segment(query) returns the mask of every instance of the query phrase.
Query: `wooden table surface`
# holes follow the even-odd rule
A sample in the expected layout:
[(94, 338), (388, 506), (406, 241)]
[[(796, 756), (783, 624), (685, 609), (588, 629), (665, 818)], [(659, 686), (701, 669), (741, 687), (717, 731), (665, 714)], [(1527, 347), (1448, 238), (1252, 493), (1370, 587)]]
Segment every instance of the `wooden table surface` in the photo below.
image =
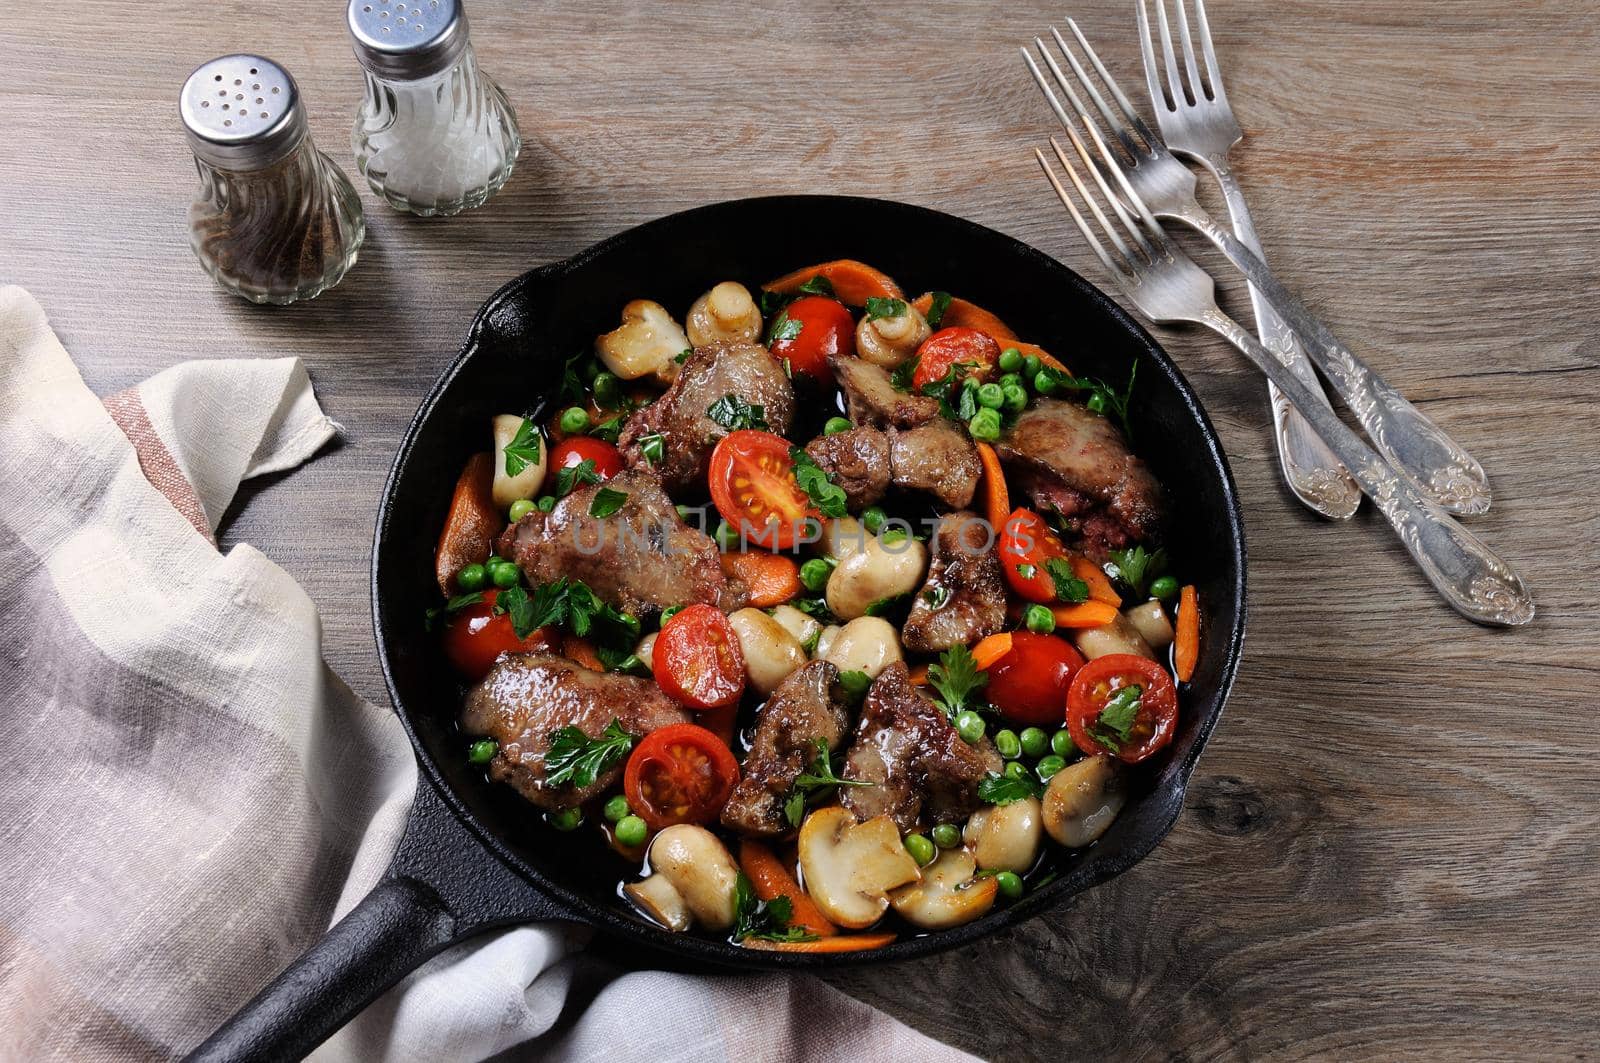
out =
[[(1346, 338), (1481, 459), (1495, 483), (1494, 511), (1473, 526), (1522, 571), (1539, 596), (1539, 618), (1526, 630), (1496, 633), (1460, 621), (1436, 598), (1371, 511), (1332, 527), (1296, 507), (1279, 483), (1263, 386), (1243, 360), (1209, 336), (1156, 330), (1211, 410), (1241, 488), (1249, 531), (1250, 635), (1237, 686), (1171, 838), (1132, 873), (1017, 931), (937, 959), (830, 979), (925, 1030), (986, 1057), (1580, 1057), (1600, 1044), (1600, 626), (1596, 257), (1600, 249), (1600, 125), (1595, 116), (1600, 20), (1591, 2), (1217, 0), (1211, 13), (1230, 95), (1247, 134), (1236, 160), (1273, 263)], [(303, 469), (249, 489), (228, 517), (223, 542), (256, 544), (304, 584), (322, 610), (328, 661), (361, 693), (380, 699), (365, 589), (373, 508), (399, 436), (481, 300), (506, 279), (640, 221), (712, 200), (775, 192), (851, 192), (925, 203), (1020, 236), (1097, 281), (1105, 279), (1044, 187), (1029, 152), (1053, 127), (1015, 52), (1032, 34), (1075, 13), (1130, 89), (1140, 82), (1132, 3), (821, 3), (760, 12), (740, 3), (472, 4), (479, 57), (517, 104), (526, 144), (513, 180), (486, 208), (442, 223), (397, 216), (363, 189), (370, 225), (359, 263), (340, 287), (307, 306), (263, 310), (215, 290), (186, 249), (185, 211), (195, 178), (176, 117), (175, 92), (192, 66), (223, 51), (256, 49), (285, 63), (301, 82), (318, 143), (353, 173), (347, 134), (360, 85), (336, 2), (85, 3), (16, 5), (0, 23), (0, 281), (22, 283), (41, 301), (92, 388), (106, 395), (186, 358), (300, 355), (344, 441)], [(1226, 277), (1230, 307), (1243, 312), (1239, 283)]]

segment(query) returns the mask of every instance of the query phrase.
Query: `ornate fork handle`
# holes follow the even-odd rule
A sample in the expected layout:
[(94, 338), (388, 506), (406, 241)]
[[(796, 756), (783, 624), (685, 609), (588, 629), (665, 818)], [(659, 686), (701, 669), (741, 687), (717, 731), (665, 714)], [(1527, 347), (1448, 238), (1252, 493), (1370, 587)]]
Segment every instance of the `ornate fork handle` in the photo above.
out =
[(1290, 399), (1388, 521), (1428, 580), (1454, 608), (1470, 619), (1484, 625), (1513, 626), (1530, 622), (1536, 609), (1530, 592), (1510, 566), (1357, 436), (1295, 376), (1242, 326), (1214, 306), (1192, 319), (1216, 331), (1254, 362)]
[[(1262, 260), (1208, 213), (1198, 209), (1173, 215), (1209, 239), (1241, 271), (1274, 311), (1301, 337), (1305, 355), (1323, 371), (1380, 452), (1413, 479), (1434, 503), (1457, 514), (1483, 514), (1490, 508), (1491, 493), (1483, 468), (1468, 452), (1348, 349), (1278, 280)], [(1309, 419), (1306, 407), (1296, 398), (1295, 406)]]

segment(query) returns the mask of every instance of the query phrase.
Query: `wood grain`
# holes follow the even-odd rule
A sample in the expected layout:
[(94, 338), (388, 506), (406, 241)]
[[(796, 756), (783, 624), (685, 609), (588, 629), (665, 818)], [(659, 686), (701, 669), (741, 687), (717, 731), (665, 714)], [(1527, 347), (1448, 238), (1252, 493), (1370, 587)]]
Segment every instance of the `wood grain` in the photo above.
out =
[[(1228, 348), (1196, 333), (1159, 333), (1210, 407), (1243, 492), (1250, 535), (1251, 635), (1236, 691), (1170, 841), (1130, 874), (1001, 939), (902, 968), (841, 974), (833, 982), (933, 1033), (988, 1058), (1585, 1058), (1600, 1041), (1600, 745), (1594, 721), (1600, 702), (1599, 350), (1594, 260), (1600, 241), (1600, 131), (1593, 101), (1600, 23), (1592, 2), (1216, 0), (1211, 14), (1231, 98), (1248, 134), (1237, 158), (1270, 259), (1336, 329), (1481, 459), (1496, 487), (1495, 512), (1473, 524), (1536, 588), (1540, 619), (1514, 634), (1474, 629), (1443, 607), (1371, 513), (1328, 527), (1297, 508), (1278, 482), (1262, 383)], [(185, 246), (185, 208), (194, 178), (176, 119), (175, 92), (191, 67), (244, 45), (284, 61), (302, 83), (318, 142), (350, 170), (347, 132), (360, 85), (335, 3), (218, 1), (189, 7), (88, 0), (74, 5), (16, 5), (1, 21), (0, 280), (24, 284), (41, 300), (91, 386), (105, 395), (188, 357), (303, 356), (345, 441), (303, 470), (253, 486), (230, 513), (222, 541), (256, 544), (303, 583), (323, 611), (328, 660), (360, 692), (380, 699), (364, 586), (374, 503), (400, 433), (480, 301), (505, 279), (639, 221), (701, 202), (778, 191), (848, 191), (925, 203), (1021, 236), (1097, 281), (1100, 273), (1041, 184), (1027, 150), (1052, 130), (1014, 48), (1072, 12), (1131, 89), (1140, 82), (1131, 3), (834, 2), (760, 10), (734, 2), (471, 6), (480, 58), (518, 105), (527, 145), (513, 181), (487, 208), (443, 223), (396, 216), (366, 193), (370, 237), (346, 282), (314, 303), (279, 311), (251, 307), (211, 287)]]

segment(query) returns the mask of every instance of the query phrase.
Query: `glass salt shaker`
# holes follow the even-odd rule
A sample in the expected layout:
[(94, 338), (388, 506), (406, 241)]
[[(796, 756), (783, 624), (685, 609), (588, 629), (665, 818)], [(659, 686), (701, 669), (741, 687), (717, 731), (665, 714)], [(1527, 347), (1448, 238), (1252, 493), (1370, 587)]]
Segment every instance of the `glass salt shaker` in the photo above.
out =
[(192, 248), (205, 271), (225, 288), (252, 302), (282, 304), (312, 298), (337, 283), (355, 261), (365, 233), (361, 202), (346, 175), (313, 144), (296, 82), (282, 66), (257, 55), (237, 54), (211, 60), (192, 72), (180, 92), (180, 112), (201, 183), (189, 212)]
[(448, 215), (483, 204), (509, 178), (522, 145), (515, 115), (503, 91), (477, 65), (461, 0), (348, 0), (347, 17), (355, 54), (365, 71), (366, 92), (351, 138), (358, 169), (376, 192), (396, 208), (420, 215)]

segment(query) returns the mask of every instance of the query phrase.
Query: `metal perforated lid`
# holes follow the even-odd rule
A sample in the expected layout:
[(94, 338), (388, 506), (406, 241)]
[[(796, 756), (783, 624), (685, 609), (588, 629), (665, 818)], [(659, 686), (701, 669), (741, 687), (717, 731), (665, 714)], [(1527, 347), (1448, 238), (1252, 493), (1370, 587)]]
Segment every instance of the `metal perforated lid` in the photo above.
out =
[(239, 54), (215, 58), (194, 70), (180, 92), (180, 112), (191, 148), (198, 157), (218, 167), (233, 169), (262, 167), (283, 158), (299, 144), (306, 131), (306, 120), (295, 81), (280, 65), (257, 55)]
[(417, 79), (440, 72), (455, 62), (467, 45), (468, 33), (466, 14), (460, 0), (348, 0), (347, 21), (352, 36), (354, 52), (362, 65), (377, 76), (401, 79)]

